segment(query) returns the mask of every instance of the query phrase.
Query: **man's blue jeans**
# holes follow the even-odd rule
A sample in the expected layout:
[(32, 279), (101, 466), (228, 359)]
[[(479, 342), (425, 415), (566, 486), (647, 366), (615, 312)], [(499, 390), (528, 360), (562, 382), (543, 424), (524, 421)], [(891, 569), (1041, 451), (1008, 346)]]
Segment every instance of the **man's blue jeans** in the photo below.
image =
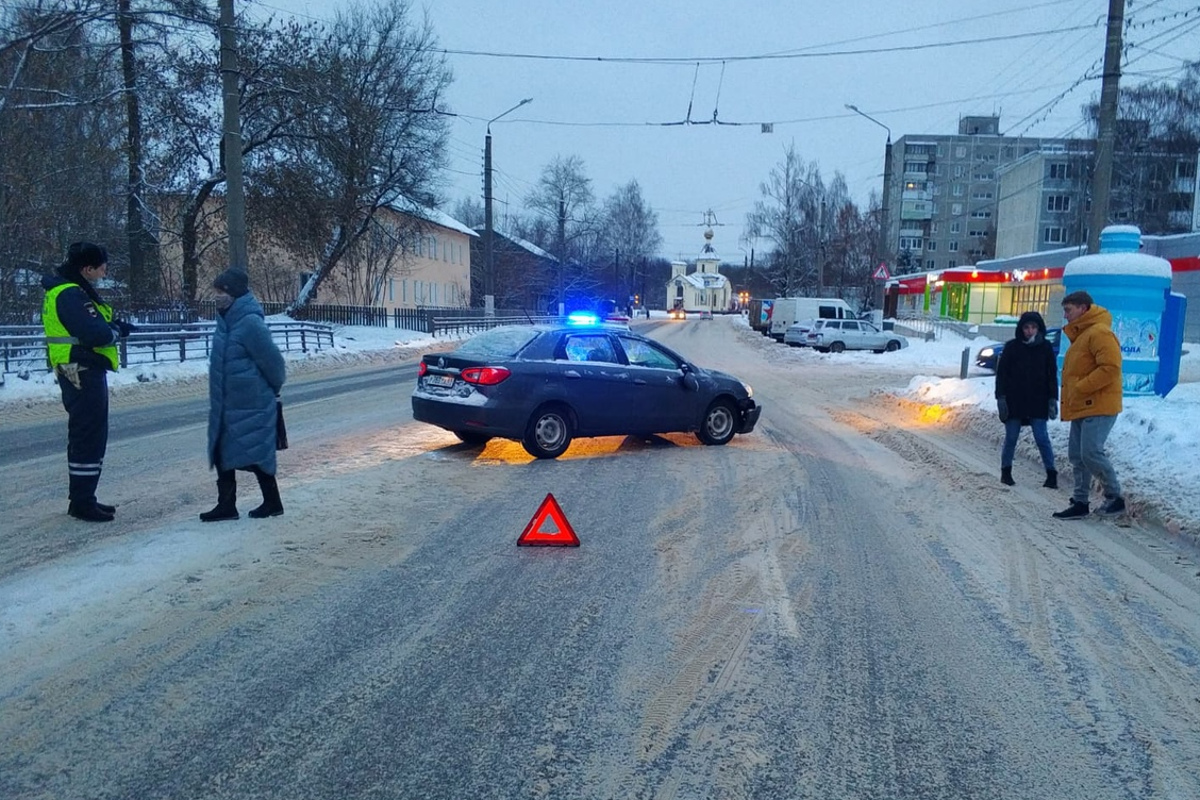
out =
[[(1030, 419), (1029, 423), (1044, 466), (1047, 471), (1055, 470), (1054, 455), (1047, 428), (1047, 419)], [(1021, 420), (1011, 418), (1005, 421), (1005, 440), (1002, 448), (1001, 463), (1002, 468), (1011, 468), (1021, 428)]]
[(1108, 498), (1120, 497), (1122, 493), (1120, 482), (1105, 451), (1106, 440), (1116, 420), (1116, 415), (1087, 417), (1071, 421), (1068, 446), (1068, 457), (1073, 469), (1074, 476), (1073, 501), (1083, 504), (1088, 503), (1092, 476), (1096, 476), (1103, 485), (1104, 495)]

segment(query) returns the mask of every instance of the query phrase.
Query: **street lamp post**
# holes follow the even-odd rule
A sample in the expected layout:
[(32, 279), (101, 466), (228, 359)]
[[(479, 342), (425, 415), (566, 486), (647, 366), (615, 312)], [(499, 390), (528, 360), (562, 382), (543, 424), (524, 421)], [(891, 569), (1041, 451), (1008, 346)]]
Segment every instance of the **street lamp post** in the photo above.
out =
[[(885, 153), (883, 193), (880, 211), (881, 216), (879, 242), (879, 254), (885, 263), (890, 263), (889, 204), (891, 188), (893, 161), (891, 132), (889, 127), (878, 120), (863, 112), (856, 106), (852, 104), (845, 104), (846, 108), (884, 128), (887, 134)], [(876, 304), (882, 306), (882, 298), (877, 296), (881, 293), (877, 292)]]
[(485, 242), (485, 275), (484, 287), (485, 315), (492, 317), (495, 313), (495, 298), (493, 237), (492, 146), (490, 124), (532, 101), (531, 97), (522, 100), (516, 105), (488, 121), (485, 136), (484, 167)]

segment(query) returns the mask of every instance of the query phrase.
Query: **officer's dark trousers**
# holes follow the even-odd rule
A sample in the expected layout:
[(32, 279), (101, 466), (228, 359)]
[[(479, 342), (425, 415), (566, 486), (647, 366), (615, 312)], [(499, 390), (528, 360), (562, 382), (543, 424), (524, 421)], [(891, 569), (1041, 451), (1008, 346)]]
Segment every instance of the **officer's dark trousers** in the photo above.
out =
[(106, 450), (108, 430), (108, 395), (106, 371), (98, 368), (88, 368), (79, 373), (81, 387), (77, 389), (64, 375), (58, 375), (64, 407), (68, 414), (68, 445), (69, 499), (72, 504), (90, 506), (96, 502), (96, 491)]

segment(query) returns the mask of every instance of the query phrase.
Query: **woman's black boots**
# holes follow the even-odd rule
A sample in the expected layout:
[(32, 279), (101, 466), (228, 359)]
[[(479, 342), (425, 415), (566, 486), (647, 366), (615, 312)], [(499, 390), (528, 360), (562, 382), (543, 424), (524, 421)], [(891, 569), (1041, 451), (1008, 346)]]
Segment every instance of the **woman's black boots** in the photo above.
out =
[(1052, 469), (1046, 470), (1046, 479), (1042, 486), (1046, 488), (1056, 489), (1058, 488), (1057, 475), (1057, 471)]
[(262, 518), (282, 515), (284, 510), (280, 496), (277, 482), (275, 476), (267, 474), (260, 469), (256, 469), (255, 474), (263, 496), (263, 504), (247, 513), (250, 518)]
[(1001, 483), (1011, 486), (1016, 484), (1012, 476), (1012, 467), (1002, 467), (1001, 472)]
[(218, 490), (218, 504), (208, 512), (204, 512), (199, 515), (200, 520), (204, 522), (235, 520), (239, 519), (239, 514), (236, 508), (236, 480), (234, 470), (218, 471), (217, 486)]

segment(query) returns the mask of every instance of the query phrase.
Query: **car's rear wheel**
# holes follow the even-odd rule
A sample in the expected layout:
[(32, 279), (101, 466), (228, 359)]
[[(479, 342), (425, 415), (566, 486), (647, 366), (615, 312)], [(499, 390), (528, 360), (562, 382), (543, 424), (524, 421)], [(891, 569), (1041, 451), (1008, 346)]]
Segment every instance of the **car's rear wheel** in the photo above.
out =
[(844, 351), (845, 347), (844, 343), (840, 342), (834, 342), (829, 346), (829, 350), (834, 353), (840, 353)]
[(889, 352), (894, 352), (902, 348), (898, 340), (890, 340), (885, 348)]
[(488, 435), (470, 431), (463, 431), (459, 430), (454, 432), (455, 436), (464, 443), (470, 445), (479, 445), (486, 444), (492, 437)]
[(709, 406), (704, 415), (701, 425), (697, 434), (699, 439), (706, 445), (723, 445), (727, 443), (733, 438), (737, 421), (736, 409), (728, 399), (717, 399)]
[(541, 407), (531, 415), (522, 442), (524, 449), (531, 455), (537, 458), (548, 459), (556, 458), (567, 450), (573, 438), (573, 427), (568, 410), (564, 407), (555, 405)]

